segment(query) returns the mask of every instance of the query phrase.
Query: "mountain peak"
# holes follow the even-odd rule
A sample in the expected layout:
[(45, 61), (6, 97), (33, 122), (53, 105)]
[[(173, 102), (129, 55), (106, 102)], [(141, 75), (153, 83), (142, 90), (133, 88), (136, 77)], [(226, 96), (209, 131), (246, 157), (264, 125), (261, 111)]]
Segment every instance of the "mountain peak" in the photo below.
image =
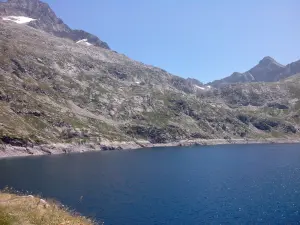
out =
[(259, 64), (262, 64), (267, 65), (271, 63), (277, 63), (276, 60), (269, 56), (264, 57), (262, 60), (260, 60)]
[(12, 16), (23, 17), (21, 16), (31, 18), (33, 22), (28, 23), (28, 25), (37, 29), (42, 30), (46, 32), (59, 37), (66, 38), (70, 39), (76, 42), (83, 39), (87, 39), (88, 42), (95, 46), (107, 49), (110, 49), (106, 42), (101, 41), (97, 36), (81, 30), (73, 30), (64, 23), (61, 19), (57, 17), (55, 13), (48, 4), (43, 2), (39, 0), (9, 0), (5, 2), (0, 2), (0, 17), (10, 17)]
[(32, 11), (34, 7), (40, 7), (42, 4), (45, 8), (46, 7), (50, 8), (47, 3), (44, 3), (38, 0), (8, 0), (6, 3), (7, 7), (12, 8), (10, 7), (17, 8), (21, 9), (19, 8), (27, 9), (31, 11)]
[(249, 71), (242, 73), (234, 72), (231, 76), (218, 80), (211, 82), (211, 85), (217, 87), (223, 84), (234, 83), (256, 82), (268, 82), (277, 81), (279, 78), (285, 67), (285, 66), (277, 62), (276, 60), (269, 56), (266, 56), (256, 65), (251, 69)]
[(41, 2), (38, 0), (7, 0), (7, 2), (12, 3), (21, 3), (36, 2)]
[(276, 70), (282, 68), (284, 68), (284, 65), (281, 64), (276, 61), (276, 60), (269, 56), (264, 57), (262, 60), (261, 59), (258, 65), (251, 70), (258, 68), (257, 67), (261, 69), (265, 68), (269, 70)]

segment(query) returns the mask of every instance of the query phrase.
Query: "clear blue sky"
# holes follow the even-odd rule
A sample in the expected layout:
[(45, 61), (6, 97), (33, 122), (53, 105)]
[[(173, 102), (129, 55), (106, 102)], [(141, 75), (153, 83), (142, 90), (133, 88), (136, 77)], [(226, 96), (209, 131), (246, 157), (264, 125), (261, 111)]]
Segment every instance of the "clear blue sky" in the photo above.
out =
[(184, 77), (193, 77), (205, 82), (231, 75), (234, 71), (243, 72), (249, 69), (265, 56), (271, 56), (284, 65), (300, 58), (300, 31), (299, 27), (300, 15), (300, 0), (294, 0), (180, 0), (46, 0), (60, 18), (72, 28), (80, 28), (95, 34), (108, 43), (112, 49), (144, 63), (160, 67), (174, 74)]

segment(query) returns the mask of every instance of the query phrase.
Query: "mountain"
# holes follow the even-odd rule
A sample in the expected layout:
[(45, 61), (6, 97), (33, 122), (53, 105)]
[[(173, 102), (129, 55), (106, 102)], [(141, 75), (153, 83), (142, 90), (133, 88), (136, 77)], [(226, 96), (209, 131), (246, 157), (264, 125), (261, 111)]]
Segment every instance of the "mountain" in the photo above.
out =
[(59, 19), (47, 3), (42, 2), (38, 0), (9, 0), (6, 2), (0, 2), (0, 17), (8, 19), (19, 19), (15, 17), (23, 17), (33, 19), (28, 24), (28, 25), (59, 37), (68, 38), (76, 42), (85, 39), (90, 43), (96, 46), (104, 48), (109, 50), (109, 46), (106, 43), (102, 41), (96, 36), (82, 30), (73, 30), (66, 25), (61, 19)]
[[(136, 143), (143, 147), (145, 143), (168, 143), (183, 140), (199, 140), (215, 139), (219, 140), (277, 138), (296, 139), (300, 137), (300, 74), (276, 82), (232, 84), (214, 88), (204, 85), (195, 79), (186, 79), (173, 75), (162, 69), (138, 62), (108, 49), (82, 43), (76, 43), (68, 37), (55, 36), (47, 31), (33, 26), (29, 23), (16, 23), (0, 19), (0, 142), (16, 146), (15, 151), (29, 151), (27, 146), (39, 146), (43, 144), (52, 144), (54, 149), (57, 143), (70, 144), (84, 144), (88, 146), (100, 145), (105, 149), (111, 149), (102, 146), (109, 142)], [(260, 62), (260, 65), (252, 70), (252, 76), (255, 80), (266, 63), (271, 69), (283, 67), (267, 59)], [(298, 63), (284, 67), (283, 76), (285, 71), (291, 73), (297, 71)], [(40, 148), (48, 154), (49, 150)]]
[(238, 83), (257, 82), (274, 82), (279, 80), (296, 74), (300, 72), (300, 60), (285, 66), (277, 62), (271, 57), (268, 56), (259, 61), (258, 65), (257, 65), (248, 71), (244, 73), (240, 73), (236, 72), (230, 76), (220, 80), (212, 81), (209, 85), (216, 87), (226, 84)]

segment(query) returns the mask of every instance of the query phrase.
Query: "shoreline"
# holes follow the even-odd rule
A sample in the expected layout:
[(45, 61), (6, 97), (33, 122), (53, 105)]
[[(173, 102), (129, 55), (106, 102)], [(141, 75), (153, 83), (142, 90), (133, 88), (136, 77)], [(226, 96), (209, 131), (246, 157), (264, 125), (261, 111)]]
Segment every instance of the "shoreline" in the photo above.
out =
[(295, 144), (300, 143), (300, 139), (292, 138), (288, 139), (284, 138), (269, 138), (265, 139), (201, 139), (185, 140), (173, 142), (165, 143), (160, 143), (154, 144), (147, 141), (143, 141), (119, 142), (113, 142), (107, 141), (97, 144), (93, 143), (81, 144), (71, 144), (61, 143), (38, 145), (24, 146), (0, 145), (0, 159), (22, 157), (49, 155), (69, 154), (76, 153), (95, 152), (102, 151), (125, 150), (130, 150), (150, 148), (159, 147), (169, 147), (192, 146), (210, 146), (219, 145), (242, 144)]

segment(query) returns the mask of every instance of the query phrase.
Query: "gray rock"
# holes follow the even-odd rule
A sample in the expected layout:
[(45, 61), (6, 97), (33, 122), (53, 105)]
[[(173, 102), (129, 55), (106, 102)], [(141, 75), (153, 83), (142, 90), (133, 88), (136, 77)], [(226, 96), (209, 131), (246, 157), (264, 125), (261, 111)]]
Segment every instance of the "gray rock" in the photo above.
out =
[(5, 3), (0, 2), (0, 16), (24, 16), (32, 18), (36, 20), (29, 23), (29, 25), (37, 29), (39, 29), (52, 34), (59, 37), (68, 38), (76, 42), (83, 39), (87, 39), (88, 42), (92, 44), (106, 49), (110, 49), (107, 43), (103, 42), (96, 36), (82, 30), (73, 30), (70, 28), (59, 18), (55, 14), (48, 4), (38, 0), (9, 0)]
[(208, 84), (216, 87), (220, 87), (227, 84), (239, 83), (260, 82), (274, 82), (294, 75), (300, 72), (300, 60), (285, 66), (277, 62), (271, 57), (267, 56), (258, 62), (260, 63), (248, 71), (244, 73), (234, 73), (230, 76), (223, 79), (214, 81)]

